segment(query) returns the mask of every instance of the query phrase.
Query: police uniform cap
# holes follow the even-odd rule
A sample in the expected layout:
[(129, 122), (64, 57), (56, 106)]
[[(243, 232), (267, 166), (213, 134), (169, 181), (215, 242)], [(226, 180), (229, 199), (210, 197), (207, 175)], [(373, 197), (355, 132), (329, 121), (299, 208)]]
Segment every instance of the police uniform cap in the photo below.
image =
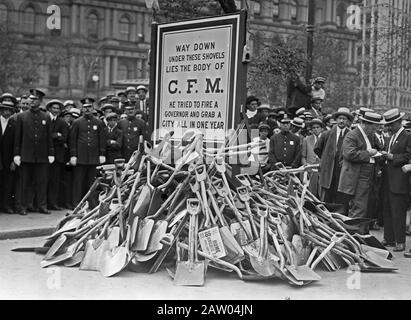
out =
[(46, 94), (42, 91), (38, 89), (34, 88), (33, 88), (29, 90), (30, 94), (31, 94), (38, 97), (40, 99), (42, 99), (45, 95)]

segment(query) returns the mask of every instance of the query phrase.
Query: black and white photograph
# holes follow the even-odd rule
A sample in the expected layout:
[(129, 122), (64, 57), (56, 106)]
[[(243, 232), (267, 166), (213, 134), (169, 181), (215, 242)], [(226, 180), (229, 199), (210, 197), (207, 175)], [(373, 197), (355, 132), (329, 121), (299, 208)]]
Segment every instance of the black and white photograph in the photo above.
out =
[(410, 300), (411, 292), (411, 0), (4, 0), (0, 4), (0, 300), (129, 300), (155, 303), (146, 309), (151, 319), (213, 317), (260, 318), (264, 309), (257, 301), (312, 300)]

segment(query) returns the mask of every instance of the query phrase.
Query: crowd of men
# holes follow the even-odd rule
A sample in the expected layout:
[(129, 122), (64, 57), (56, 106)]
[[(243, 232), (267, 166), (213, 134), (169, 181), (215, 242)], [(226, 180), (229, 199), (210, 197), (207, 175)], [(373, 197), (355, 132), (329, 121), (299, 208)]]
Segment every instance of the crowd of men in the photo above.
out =
[[(259, 136), (254, 139), (264, 143), (256, 158), (250, 157), (251, 161), (259, 162), (264, 173), (282, 166), (296, 168), (302, 165), (319, 165), (318, 169), (310, 173), (309, 190), (327, 204), (337, 204), (336, 210), (350, 217), (365, 221), (369, 218), (376, 220), (376, 224), (362, 223), (358, 232), (364, 234), (384, 226), (384, 246), (394, 246), (394, 251), (405, 251), (405, 240), (407, 232), (406, 219), (411, 189), (409, 175), (403, 172), (402, 167), (411, 162), (411, 134), (403, 113), (396, 109), (391, 109), (381, 115), (368, 108), (352, 110), (341, 106), (334, 114), (323, 114), (321, 108), (325, 95), (323, 87), (325, 79), (317, 78), (305, 94), (311, 97), (307, 105), (296, 108), (274, 108), (260, 103), (256, 96), (247, 97), (246, 117), (250, 126), (258, 130)], [(110, 94), (97, 101), (89, 97), (82, 98), (78, 104), (71, 100), (63, 102), (55, 99), (42, 103), (45, 95), (41, 90), (31, 89), (29, 95), (16, 98), (10, 92), (0, 95), (0, 213), (26, 215), (29, 211), (50, 214), (50, 210), (73, 209), (87, 192), (97, 176), (97, 165), (114, 163), (114, 159), (124, 158), (127, 162), (139, 145), (141, 135), (146, 140), (150, 139), (148, 123), (150, 109), (146, 98), (147, 88), (143, 86), (131, 87), (116, 94)], [(411, 257), (411, 252), (404, 252), (406, 256)]]
[[(319, 165), (318, 169), (310, 173), (309, 190), (324, 202), (335, 206), (335, 210), (360, 222), (358, 230), (359, 234), (368, 234), (370, 229), (379, 229), (384, 226), (383, 246), (392, 247), (394, 251), (405, 251), (406, 235), (410, 234), (406, 224), (407, 212), (410, 202), (411, 183), (409, 174), (404, 172), (402, 167), (411, 162), (411, 122), (404, 119), (405, 114), (394, 108), (381, 115), (371, 109), (363, 107), (356, 110), (350, 110), (346, 107), (340, 107), (334, 114), (322, 114), (322, 103), (325, 96), (324, 92), (319, 92), (324, 81), (321, 77), (319, 86), (314, 87), (316, 93), (311, 95), (310, 103), (306, 106), (293, 110), (286, 108), (272, 108), (259, 102), (258, 97), (250, 96), (247, 100), (247, 118), (252, 127), (259, 129), (259, 136), (256, 140), (265, 141), (265, 146), (259, 150), (266, 149), (266, 156), (257, 157), (263, 172), (275, 170), (282, 166), (296, 168), (302, 165)], [(403, 253), (407, 257), (411, 257), (411, 251)]]
[(54, 99), (44, 104), (45, 93), (40, 90), (31, 88), (29, 96), (15, 97), (9, 93), (5, 93), (0, 96), (0, 213), (27, 215), (28, 212), (36, 212), (49, 215), (51, 210), (72, 209), (80, 202), (96, 178), (98, 165), (114, 163), (114, 159), (123, 158), (127, 161), (140, 142), (140, 136), (149, 139), (147, 89), (144, 85), (136, 87), (128, 87), (125, 91), (107, 95), (96, 102), (93, 98), (85, 97), (78, 104), (71, 100), (64, 102)]

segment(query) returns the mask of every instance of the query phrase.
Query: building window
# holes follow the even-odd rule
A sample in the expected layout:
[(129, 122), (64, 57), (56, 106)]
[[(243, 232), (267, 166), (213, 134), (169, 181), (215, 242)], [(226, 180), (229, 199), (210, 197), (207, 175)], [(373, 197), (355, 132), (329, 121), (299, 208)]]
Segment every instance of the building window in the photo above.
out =
[(279, 16), (279, 0), (273, 0), (273, 16), (274, 18), (278, 18)]
[(120, 39), (125, 41), (129, 41), (130, 39), (130, 20), (125, 16), (123, 16), (120, 20), (119, 22), (120, 26)]
[(118, 76), (117, 74), (118, 80), (125, 80), (129, 79), (129, 72), (128, 68), (125, 64), (121, 64), (119, 67), (118, 72)]
[(297, 21), (297, 5), (296, 1), (290, 1), (290, 11), (291, 17), (290, 17), (292, 21)]
[(23, 31), (26, 33), (34, 33), (36, 24), (36, 18), (35, 11), (33, 7), (29, 6), (24, 10), (23, 17)]
[(337, 26), (341, 27), (345, 27), (346, 23), (346, 7), (344, 3), (340, 3), (337, 8), (337, 15), (336, 20)]
[(49, 86), (52, 87), (58, 87), (59, 85), (59, 76), (60, 72), (58, 62), (54, 62), (49, 65)]
[(88, 37), (94, 39), (98, 39), (98, 18), (96, 14), (92, 13), (93, 14), (89, 14), (87, 18), (87, 31)]
[(7, 23), (8, 17), (8, 13), (7, 6), (3, 4), (0, 4), (0, 23)]
[(259, 2), (255, 1), (254, 4), (254, 14), (256, 15), (260, 15), (261, 13), (261, 6)]

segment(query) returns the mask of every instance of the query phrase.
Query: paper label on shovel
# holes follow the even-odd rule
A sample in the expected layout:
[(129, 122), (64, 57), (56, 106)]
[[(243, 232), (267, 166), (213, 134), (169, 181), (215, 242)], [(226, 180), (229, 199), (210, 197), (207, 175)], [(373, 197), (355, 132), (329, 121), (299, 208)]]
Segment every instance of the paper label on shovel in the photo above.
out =
[[(243, 228), (241, 226), (239, 222), (235, 222), (230, 225), (231, 234), (232, 233), (241, 246), (244, 246), (248, 244), (248, 240), (247, 235)], [(243, 223), (245, 226), (245, 227), (250, 234), (252, 233), (251, 228), (250, 222), (247, 220), (243, 221)]]
[(218, 228), (217, 226), (212, 228), (202, 231), (198, 233), (199, 238), (201, 247), (204, 252), (217, 258), (221, 258), (226, 256), (226, 251)]

